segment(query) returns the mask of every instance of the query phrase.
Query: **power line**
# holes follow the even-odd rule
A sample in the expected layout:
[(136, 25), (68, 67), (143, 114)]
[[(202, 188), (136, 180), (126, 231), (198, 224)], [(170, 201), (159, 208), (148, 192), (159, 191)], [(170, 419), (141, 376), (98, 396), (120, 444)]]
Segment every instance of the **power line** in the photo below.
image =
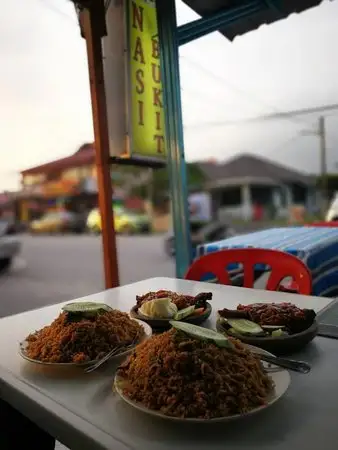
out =
[(301, 115), (304, 115), (316, 113), (321, 113), (327, 111), (333, 110), (337, 110), (338, 108), (338, 103), (333, 103), (335, 104), (323, 105), (315, 107), (298, 109), (296, 110), (292, 110), (284, 112), (280, 112), (272, 114), (264, 115), (257, 118), (259, 120), (260, 120), (283, 119)]
[[(235, 120), (216, 121), (199, 123), (189, 126), (190, 128), (194, 128), (201, 129), (207, 127), (220, 127), (232, 125), (240, 125), (253, 123), (262, 122), (270, 120), (283, 120), (291, 118), (296, 115), (309, 114), (313, 114), (317, 112), (324, 112), (327, 110), (333, 110), (338, 109), (338, 104), (332, 104), (328, 105), (323, 105), (316, 107), (308, 108), (276, 113), (272, 114), (253, 117)], [(325, 117), (332, 117), (337, 116), (338, 112), (335, 114), (325, 114)], [(303, 131), (312, 134), (315, 130), (305, 130)]]
[[(185, 60), (191, 65), (207, 75), (213, 78), (220, 83), (226, 86), (232, 90), (247, 98), (249, 98), (256, 103), (260, 103), (264, 107), (274, 111), (276, 115), (282, 113), (279, 109), (272, 105), (259, 98), (259, 97), (252, 93), (244, 90), (240, 88), (236, 85), (230, 82), (222, 76), (219, 75), (207, 69), (197, 62), (191, 59), (184, 55), (181, 55), (181, 59)], [(303, 125), (309, 125), (308, 123), (299, 119), (292, 117), (285, 117), (285, 119), (295, 122), (301, 123)]]

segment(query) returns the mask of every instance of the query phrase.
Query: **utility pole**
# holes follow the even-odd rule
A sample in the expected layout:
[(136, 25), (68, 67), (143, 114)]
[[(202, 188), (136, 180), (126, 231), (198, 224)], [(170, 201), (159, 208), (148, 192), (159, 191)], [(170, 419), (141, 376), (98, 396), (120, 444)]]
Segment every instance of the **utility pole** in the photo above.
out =
[(328, 196), (327, 175), (327, 162), (326, 139), (325, 120), (324, 116), (319, 116), (319, 124), (318, 133), (320, 141), (320, 167), (321, 181), (322, 203), (322, 210), (325, 215), (327, 205)]

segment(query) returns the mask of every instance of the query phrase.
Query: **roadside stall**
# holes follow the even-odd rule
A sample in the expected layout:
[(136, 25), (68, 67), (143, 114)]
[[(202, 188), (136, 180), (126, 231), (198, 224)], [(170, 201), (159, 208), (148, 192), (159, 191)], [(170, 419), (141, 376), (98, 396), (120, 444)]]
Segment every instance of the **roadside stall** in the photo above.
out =
[(111, 163), (135, 164), (156, 167), (166, 164), (169, 173), (173, 221), (176, 245), (176, 275), (183, 278), (192, 258), (190, 238), (186, 172), (185, 167), (179, 69), (178, 47), (217, 30), (231, 40), (237, 36), (257, 28), (264, 23), (268, 24), (287, 17), (290, 13), (298, 13), (319, 4), (320, 0), (270, 2), (251, 0), (244, 2), (186, 0), (186, 3), (203, 17), (196, 21), (177, 27), (176, 20), (175, 1), (158, 2), (141, 0), (121, 2), (80, 0), (74, 2), (78, 13), (82, 36), (86, 39), (87, 45), (95, 138), (96, 158), (98, 174), (99, 200), (104, 231), (102, 235), (104, 252), (106, 288), (119, 285), (115, 236), (109, 224), (113, 223), (111, 204), (112, 191), (109, 169)]

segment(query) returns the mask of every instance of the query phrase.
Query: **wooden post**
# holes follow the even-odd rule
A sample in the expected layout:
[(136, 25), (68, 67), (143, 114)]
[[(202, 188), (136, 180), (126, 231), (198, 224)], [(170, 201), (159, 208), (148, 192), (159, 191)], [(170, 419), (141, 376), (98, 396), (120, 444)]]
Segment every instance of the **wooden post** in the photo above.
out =
[(106, 289), (119, 286), (118, 262), (117, 259), (117, 252), (112, 203), (112, 185), (110, 173), (110, 164), (109, 141), (105, 90), (101, 39), (106, 34), (105, 21), (105, 9), (103, 0), (97, 0), (91, 3), (89, 9), (84, 9), (80, 14), (81, 29), (86, 40), (91, 96), (93, 120), (95, 140), (95, 148), (98, 186), (99, 204), (101, 214), (102, 228), (102, 238), (104, 262), (105, 284)]

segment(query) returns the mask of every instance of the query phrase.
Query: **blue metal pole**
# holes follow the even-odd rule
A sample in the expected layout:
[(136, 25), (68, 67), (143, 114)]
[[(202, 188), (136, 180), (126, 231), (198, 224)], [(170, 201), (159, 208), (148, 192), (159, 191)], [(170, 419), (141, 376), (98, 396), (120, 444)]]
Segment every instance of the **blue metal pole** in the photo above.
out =
[(267, 9), (267, 5), (260, 0), (251, 0), (239, 6), (229, 9), (217, 11), (217, 12), (211, 15), (183, 25), (178, 28), (178, 35), (179, 45), (183, 45), (210, 33), (216, 31), (244, 18), (249, 17), (259, 11)]
[(176, 277), (182, 278), (190, 264), (192, 259), (188, 206), (188, 195), (186, 169), (184, 154), (183, 127), (180, 88), (179, 62), (178, 45), (175, 0), (157, 0), (156, 4), (161, 61), (161, 72), (163, 88), (163, 101), (165, 116), (165, 124), (166, 130), (165, 139), (167, 154), (167, 167), (169, 172), (173, 223), (175, 236), (176, 258)]

